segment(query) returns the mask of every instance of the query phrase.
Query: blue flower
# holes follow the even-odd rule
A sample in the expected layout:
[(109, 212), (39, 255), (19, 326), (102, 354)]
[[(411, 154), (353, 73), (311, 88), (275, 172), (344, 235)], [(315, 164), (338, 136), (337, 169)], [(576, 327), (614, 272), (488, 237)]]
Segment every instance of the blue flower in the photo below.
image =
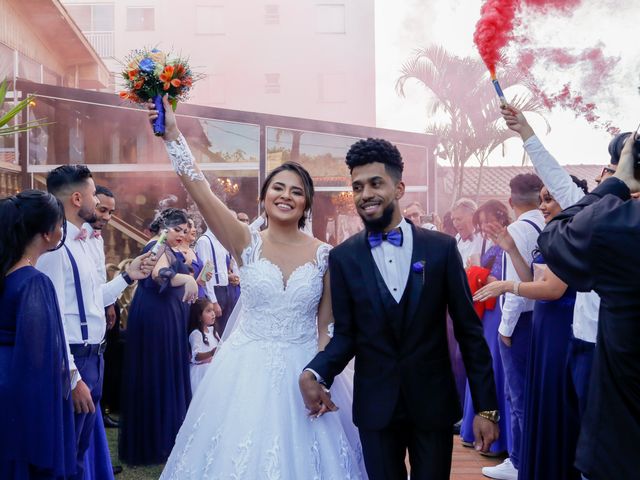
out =
[(422, 260), (412, 264), (411, 268), (412, 272), (417, 273), (423, 273), (424, 271), (426, 261)]
[(140, 70), (146, 73), (151, 73), (154, 71), (155, 67), (155, 63), (149, 58), (147, 57), (140, 61), (139, 66)]

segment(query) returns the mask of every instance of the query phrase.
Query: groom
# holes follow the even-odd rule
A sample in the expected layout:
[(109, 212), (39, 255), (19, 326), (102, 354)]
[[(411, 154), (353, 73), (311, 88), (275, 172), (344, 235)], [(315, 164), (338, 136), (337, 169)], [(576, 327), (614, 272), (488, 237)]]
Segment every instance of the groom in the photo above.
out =
[(366, 228), (332, 250), (329, 261), (332, 304), (335, 321), (333, 338), (324, 350), (315, 357), (300, 376), (299, 383), (304, 402), (311, 415), (318, 416), (337, 409), (331, 400), (328, 388), (355, 354), (353, 418), (359, 429), (367, 472), (371, 480), (406, 480), (405, 454), (408, 448), (412, 480), (449, 479), (452, 450), (452, 425), (462, 414), (449, 359), (445, 312), (450, 312), (468, 376), (475, 410), (474, 429), (477, 449), (486, 452), (498, 435), (498, 412), (491, 357), (483, 336), (482, 326), (473, 308), (470, 292), (455, 241), (452, 237), (418, 228), (403, 219), (399, 206), (405, 187), (402, 181), (403, 162), (399, 150), (385, 139), (368, 139), (356, 142), (349, 150), (345, 161), (351, 172), (354, 202)]

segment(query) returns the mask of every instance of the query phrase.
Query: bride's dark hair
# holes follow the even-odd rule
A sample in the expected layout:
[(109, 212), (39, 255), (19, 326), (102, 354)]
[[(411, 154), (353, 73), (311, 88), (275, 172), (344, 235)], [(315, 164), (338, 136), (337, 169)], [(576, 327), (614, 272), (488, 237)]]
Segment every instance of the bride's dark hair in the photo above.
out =
[(314, 189), (313, 181), (308, 171), (302, 166), (296, 162), (288, 161), (279, 166), (270, 172), (266, 178), (261, 188), (259, 198), (260, 202), (264, 202), (267, 191), (274, 177), (278, 174), (284, 171), (289, 171), (298, 175), (302, 181), (305, 199), (305, 207), (303, 216), (298, 220), (298, 228), (304, 228), (307, 217), (312, 208), (313, 203)]

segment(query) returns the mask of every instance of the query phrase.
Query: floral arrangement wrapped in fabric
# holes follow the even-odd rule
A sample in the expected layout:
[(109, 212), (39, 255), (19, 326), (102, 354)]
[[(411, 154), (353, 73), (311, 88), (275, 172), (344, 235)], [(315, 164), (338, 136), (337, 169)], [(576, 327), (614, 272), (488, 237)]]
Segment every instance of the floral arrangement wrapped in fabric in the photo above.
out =
[(125, 90), (120, 92), (120, 97), (135, 103), (145, 103), (152, 100), (158, 113), (158, 117), (153, 124), (154, 135), (163, 136), (165, 131), (164, 122), (164, 109), (162, 101), (162, 97), (166, 94), (175, 111), (178, 101), (186, 100), (194, 82), (199, 79), (200, 75), (194, 74), (185, 59), (179, 57), (171, 59), (163, 52), (155, 48), (153, 49), (137, 49), (131, 52), (124, 62), (125, 67), (122, 73), (125, 83)]

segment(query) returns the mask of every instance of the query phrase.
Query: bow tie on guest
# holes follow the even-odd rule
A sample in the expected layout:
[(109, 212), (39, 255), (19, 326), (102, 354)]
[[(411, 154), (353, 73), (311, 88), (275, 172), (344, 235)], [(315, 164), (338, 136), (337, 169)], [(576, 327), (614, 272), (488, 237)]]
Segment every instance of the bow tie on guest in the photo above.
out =
[(75, 240), (80, 240), (84, 241), (87, 239), (88, 233), (86, 229), (84, 228), (82, 228), (79, 232), (77, 236), (76, 235)]
[(368, 235), (368, 241), (371, 248), (374, 248), (380, 245), (383, 241), (387, 241), (393, 245), (397, 247), (402, 246), (403, 242), (403, 234), (401, 228), (395, 228), (387, 233), (377, 232), (370, 232)]
[(99, 230), (94, 230), (91, 235), (91, 238), (101, 238), (101, 231)]

